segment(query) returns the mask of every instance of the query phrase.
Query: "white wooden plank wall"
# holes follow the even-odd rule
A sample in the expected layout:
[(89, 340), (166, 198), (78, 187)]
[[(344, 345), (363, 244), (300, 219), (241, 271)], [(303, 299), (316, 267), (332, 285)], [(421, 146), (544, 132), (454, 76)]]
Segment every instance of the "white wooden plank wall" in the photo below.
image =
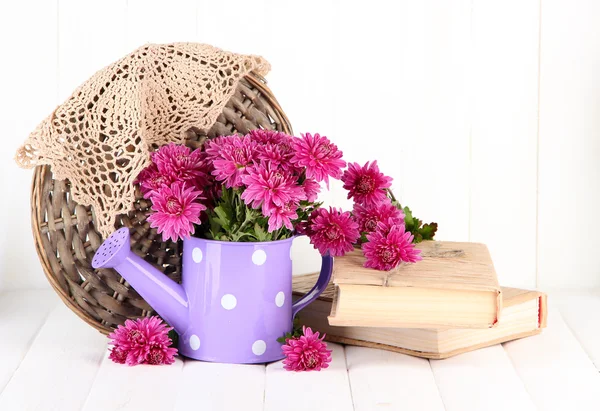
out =
[(57, 6), (55, 1), (38, 2), (34, 5), (27, 1), (1, 2), (0, 9), (0, 42), (3, 52), (0, 67), (1, 84), (0, 113), (0, 136), (3, 146), (0, 152), (0, 176), (3, 193), (0, 207), (0, 289), (48, 285), (42, 273), (31, 233), (29, 204), (31, 172), (17, 169), (13, 159), (16, 150), (27, 136), (57, 105), (58, 75)]
[(538, 267), (540, 274), (539, 285), (545, 287), (600, 286), (600, 265), (597, 258), (600, 241), (595, 234), (600, 228), (597, 212), (600, 206), (600, 117), (598, 113), (600, 106), (600, 78), (598, 71), (600, 64), (600, 3), (593, 0), (566, 1), (544, 0), (542, 4), (541, 44), (539, 172), (539, 201), (538, 216), (539, 252)]
[(536, 202), (538, 103), (539, 2), (512, 0), (500, 2), (476, 0), (473, 5), (472, 31), (473, 55), (471, 94), (472, 125), (471, 134), (471, 198), (470, 241), (485, 242), (488, 246), (503, 284), (530, 287), (536, 287)]
[[(94, 72), (145, 42), (197, 41), (210, 43), (233, 51), (265, 55), (274, 67), (268, 81), (290, 118), (296, 132), (322, 132), (338, 143), (349, 160), (361, 162), (377, 158), (383, 170), (395, 177), (395, 191), (422, 219), (440, 222), (439, 239), (480, 241), (488, 243), (503, 285), (552, 287), (600, 286), (600, 266), (594, 256), (600, 242), (594, 235), (600, 227), (596, 212), (600, 205), (600, 139), (598, 62), (600, 58), (598, 24), (600, 5), (592, 0), (536, 0), (493, 2), (482, 0), (455, 0), (342, 2), (338, 0), (310, 0), (305, 2), (180, 0), (174, 1), (113, 0), (97, 1), (56, 0), (46, 1), (22, 0), (0, 4), (0, 42), (5, 52), (0, 70), (3, 79), (0, 105), (2, 186), (12, 201), (0, 201), (0, 288), (47, 287), (35, 253), (29, 227), (29, 188), (31, 172), (16, 169), (11, 159), (17, 147), (38, 122)], [(319, 255), (300, 239), (295, 248), (297, 273), (316, 270)], [(349, 207), (339, 184), (334, 184), (326, 202)]]

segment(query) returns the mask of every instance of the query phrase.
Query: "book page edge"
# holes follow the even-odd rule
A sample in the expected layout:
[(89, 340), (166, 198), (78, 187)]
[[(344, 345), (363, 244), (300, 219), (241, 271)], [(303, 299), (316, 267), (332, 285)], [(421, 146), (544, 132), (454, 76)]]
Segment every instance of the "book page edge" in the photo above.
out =
[(325, 338), (326, 341), (335, 343), (379, 349), (400, 353), (422, 358), (431, 359), (444, 359), (475, 350), (527, 337), (541, 333), (541, 327), (534, 330), (505, 336), (497, 339), (452, 351), (443, 353), (427, 352), (417, 351), (389, 345), (335, 336), (328, 334)]

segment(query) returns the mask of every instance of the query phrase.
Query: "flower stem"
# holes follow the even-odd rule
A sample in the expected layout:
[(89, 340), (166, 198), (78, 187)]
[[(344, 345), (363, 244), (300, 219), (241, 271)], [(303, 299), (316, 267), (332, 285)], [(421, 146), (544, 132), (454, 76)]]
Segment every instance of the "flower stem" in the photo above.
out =
[(388, 188), (387, 191), (390, 196), (392, 201), (395, 202), (397, 202), (397, 200), (394, 195), (391, 189)]
[(236, 231), (236, 233), (238, 233), (242, 231), (247, 225), (249, 223), (252, 221), (252, 217), (250, 216), (249, 218), (250, 212), (249, 214), (247, 211), (246, 216), (244, 221)]

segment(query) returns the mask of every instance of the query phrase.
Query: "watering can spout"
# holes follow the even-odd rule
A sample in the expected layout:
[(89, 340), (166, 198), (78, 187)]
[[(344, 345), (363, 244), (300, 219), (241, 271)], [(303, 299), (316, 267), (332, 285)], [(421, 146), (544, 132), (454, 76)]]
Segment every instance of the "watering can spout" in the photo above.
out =
[(189, 323), (189, 302), (185, 291), (182, 286), (169, 278), (153, 266), (131, 251), (129, 230), (123, 227), (112, 234), (98, 249), (92, 261), (92, 268), (113, 268), (130, 283), (133, 287), (167, 323), (174, 327), (177, 332), (181, 334), (185, 332)]

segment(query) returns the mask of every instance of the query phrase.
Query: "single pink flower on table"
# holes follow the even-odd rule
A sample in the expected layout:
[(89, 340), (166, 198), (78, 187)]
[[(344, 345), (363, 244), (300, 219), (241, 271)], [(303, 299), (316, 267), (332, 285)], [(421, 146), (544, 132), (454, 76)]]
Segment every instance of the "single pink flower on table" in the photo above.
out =
[(120, 363), (125, 363), (129, 365), (146, 364), (171, 364), (175, 361), (174, 357), (177, 353), (177, 349), (170, 347), (172, 342), (167, 333), (172, 329), (162, 322), (161, 318), (155, 317), (151, 317), (139, 318), (135, 320), (126, 320), (125, 324), (119, 326), (108, 336), (111, 340), (109, 344), (113, 345), (109, 358), (115, 362)]
[(179, 144), (171, 143), (164, 146), (152, 154), (152, 160), (161, 174), (165, 175), (170, 177), (172, 181), (184, 181), (193, 186), (200, 187), (204, 187), (207, 183), (207, 164), (204, 160), (204, 153), (199, 149), (192, 151), (190, 148)]
[(283, 362), (284, 369), (290, 371), (319, 371), (322, 369), (328, 368), (331, 361), (331, 350), (327, 350), (327, 345), (323, 340), (325, 336), (319, 337), (319, 332), (314, 332), (308, 327), (303, 326), (303, 335), (299, 337), (287, 339), (285, 344), (281, 348), (286, 357)]
[(346, 162), (342, 158), (343, 153), (338, 148), (335, 144), (331, 143), (327, 137), (318, 134), (312, 135), (308, 133), (302, 135), (302, 138), (294, 138), (293, 146), (295, 153), (291, 161), (298, 167), (302, 168), (306, 167), (306, 177), (314, 179), (318, 182), (325, 181), (328, 185), (329, 177), (339, 179), (342, 175), (341, 169), (346, 166)]
[(385, 190), (391, 186), (392, 178), (386, 176), (380, 172), (376, 160), (372, 163), (367, 162), (362, 168), (358, 163), (353, 163), (349, 164), (348, 168), (343, 174), (341, 179), (344, 184), (344, 189), (349, 190), (348, 199), (353, 198), (356, 203), (367, 206), (372, 206), (387, 200), (387, 194)]
[(207, 207), (197, 201), (201, 199), (200, 192), (195, 191), (193, 187), (186, 187), (185, 183), (180, 182), (176, 182), (169, 186), (164, 186), (151, 198), (153, 214), (148, 217), (151, 227), (158, 229), (158, 233), (162, 235), (163, 241), (170, 239), (174, 241), (185, 238), (189, 238), (194, 229), (194, 224), (200, 224), (200, 213)]
[(376, 230), (379, 222), (386, 222), (391, 221), (392, 225), (404, 225), (404, 213), (396, 207), (388, 200), (375, 205), (365, 206), (356, 203), (354, 204), (353, 215), (356, 221), (359, 225), (360, 232), (365, 232), (369, 233)]
[(173, 181), (169, 175), (163, 174), (157, 168), (156, 164), (152, 163), (138, 174), (138, 176), (134, 183), (139, 184), (143, 197), (147, 199), (153, 195), (164, 185), (170, 185)]
[(295, 203), (306, 198), (304, 191), (296, 182), (293, 176), (279, 169), (274, 169), (267, 165), (258, 165), (248, 169), (247, 174), (242, 177), (243, 184), (247, 186), (241, 196), (245, 203), (254, 208), (258, 208), (262, 206), (263, 214), (269, 216), (271, 208), (276, 207), (281, 207), (286, 204), (291, 203)]
[(293, 230), (292, 220), (299, 218), (296, 211), (299, 206), (295, 203), (287, 203), (281, 206), (274, 206), (269, 209), (268, 232), (272, 232), (284, 226), (289, 230)]
[(110, 358), (113, 362), (121, 364), (125, 364), (127, 359), (128, 351), (119, 346), (114, 346), (110, 351), (109, 360)]
[(353, 249), (353, 245), (360, 236), (358, 224), (352, 219), (350, 212), (343, 212), (335, 208), (330, 207), (329, 211), (323, 208), (319, 208), (313, 211), (309, 217), (307, 232), (311, 242), (319, 251), (323, 255), (328, 253), (332, 256), (342, 256)]
[(366, 267), (384, 271), (388, 271), (396, 267), (402, 262), (408, 262), (413, 263), (421, 260), (420, 250), (416, 249), (413, 243), (413, 235), (409, 232), (405, 232), (405, 225), (391, 225), (389, 223), (379, 223), (378, 228), (375, 232), (367, 235), (367, 242), (362, 245), (362, 249), (366, 259), (364, 266)]
[(223, 182), (227, 188), (235, 188), (243, 186), (242, 178), (247, 172), (247, 168), (253, 165), (257, 143), (248, 136), (241, 137), (237, 136), (229, 136), (218, 138), (207, 142), (206, 146), (207, 160), (211, 162), (214, 169), (212, 173), (218, 181)]
[(177, 349), (162, 344), (152, 343), (149, 349), (145, 356), (144, 361), (145, 364), (156, 365), (171, 364), (175, 361), (174, 356), (177, 352)]

